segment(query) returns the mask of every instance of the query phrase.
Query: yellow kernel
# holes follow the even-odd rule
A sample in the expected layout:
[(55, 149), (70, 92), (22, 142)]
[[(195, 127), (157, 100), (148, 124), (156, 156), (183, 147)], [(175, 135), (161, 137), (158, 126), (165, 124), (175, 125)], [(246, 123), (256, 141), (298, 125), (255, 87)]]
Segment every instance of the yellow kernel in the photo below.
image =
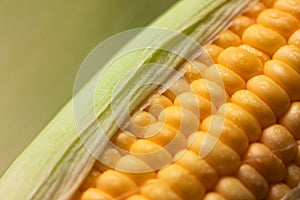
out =
[(250, 142), (254, 142), (258, 140), (261, 134), (261, 127), (257, 120), (248, 112), (237, 105), (232, 103), (227, 103), (225, 104), (219, 108), (218, 113), (222, 115), (231, 120), (245, 132)]
[(139, 139), (131, 146), (130, 151), (134, 155), (138, 158), (142, 160), (152, 167), (155, 170), (164, 166), (172, 162), (172, 157), (168, 151), (161, 146), (155, 143), (148, 140), (143, 139)]
[(241, 15), (242, 16), (238, 16), (233, 19), (231, 23), (230, 30), (236, 34), (240, 37), (241, 37), (245, 29), (251, 25), (254, 24), (254, 21), (248, 17)]
[(149, 126), (145, 134), (145, 138), (148, 140), (160, 145), (173, 155), (174, 154), (183, 149), (186, 148), (187, 144), (186, 137), (179, 131), (170, 125), (159, 122), (157, 122)]
[(132, 180), (138, 185), (140, 185), (150, 179), (154, 178), (156, 174), (155, 173), (151, 167), (146, 163), (140, 159), (136, 156), (132, 155), (128, 154), (130, 155), (126, 155), (119, 159), (119, 160), (116, 164), (115, 169), (119, 171), (123, 174), (130, 178)]
[[(222, 65), (218, 64), (214, 65), (212, 65), (206, 69), (205, 76), (206, 79), (211, 81), (215, 81), (217, 82), (215, 83), (222, 82), (218, 84), (221, 86), (222, 86), (223, 83), (226, 91), (229, 95), (231, 95), (238, 90), (244, 89), (245, 87), (245, 82), (240, 76), (230, 69)], [(220, 81), (216, 81), (217, 80), (221, 80)], [(219, 79), (221, 78), (222, 80)]]
[(243, 131), (242, 129), (241, 129), (231, 121), (225, 118), (224, 116), (220, 115), (212, 115), (204, 120), (201, 127), (204, 132), (207, 132), (219, 138), (222, 142), (230, 147), (236, 152), (240, 155), (244, 153), (248, 146), (248, 139), (246, 135)]
[(252, 77), (261, 73), (263, 69), (263, 65), (259, 59), (252, 54), (245, 50), (238, 47), (231, 47), (226, 49), (220, 54), (218, 59), (218, 63), (227, 67), (235, 72), (241, 76), (246, 81)]
[(248, 8), (247, 8), (243, 14), (244, 15), (250, 18), (255, 19), (256, 19), (258, 15), (266, 9), (265, 5), (261, 2), (255, 2), (251, 4), (250, 4)]
[(253, 93), (247, 90), (240, 90), (233, 94), (231, 99), (232, 103), (237, 104), (248, 112), (253, 115), (263, 128), (276, 122), (276, 118), (275, 114), (270, 107), (257, 96)]
[(150, 113), (157, 118), (161, 111), (165, 108), (173, 105), (172, 101), (170, 99), (163, 95), (156, 95), (149, 99), (150, 103), (149, 106), (145, 109)]
[(189, 174), (188, 170), (187, 170), (179, 165), (175, 164), (173, 164), (161, 169), (158, 173), (157, 178), (164, 181), (169, 184), (170, 187), (180, 196), (184, 199), (192, 200), (196, 200), (201, 199), (204, 195), (205, 190), (203, 186), (197, 180), (193, 175)]
[(264, 71), (264, 74), (273, 80), (284, 89), (289, 96), (291, 100), (291, 101), (300, 100), (300, 92), (299, 88), (300, 82), (300, 75), (288, 65), (286, 63), (276, 60), (271, 60), (265, 63)]
[(266, 199), (269, 200), (279, 200), (281, 199), (291, 190), (286, 184), (282, 183), (276, 183), (278, 184), (274, 184), (270, 186), (269, 194), (268, 195)]
[(199, 157), (199, 155), (189, 150), (183, 150), (176, 155), (175, 159), (175, 163), (184, 167), (185, 168), (192, 174), (202, 183), (206, 190), (211, 190), (214, 186), (216, 183), (218, 179), (218, 175), (214, 169), (203, 159)]
[[(203, 47), (207, 52), (210, 57), (215, 64), (217, 61), (217, 59), (219, 55), (224, 49), (221, 47), (217, 45), (213, 44), (210, 44), (206, 45)], [(201, 59), (202, 57), (200, 56), (201, 57), (197, 60), (200, 60), (202, 63), (203, 59)], [(204, 63), (209, 65), (211, 65), (208, 63)], [(212, 64), (214, 63), (210, 63)]]
[(236, 199), (243, 200), (255, 200), (255, 198), (251, 192), (237, 179), (233, 177), (222, 177), (218, 182), (214, 190), (226, 198), (224, 199), (231, 200), (238, 200)]
[(285, 38), (278, 33), (270, 29), (258, 24), (254, 24), (256, 25), (252, 25), (245, 30), (243, 34), (242, 39), (244, 43), (263, 51), (269, 55), (272, 56), (276, 51), (278, 49), (286, 44), (286, 42)]
[(293, 45), (286, 45), (277, 50), (273, 56), (273, 59), (282, 61), (283, 62), (287, 64), (295, 70), (299, 75), (300, 73), (300, 48), (297, 47)]
[(149, 200), (149, 199), (142, 195), (136, 195), (138, 194), (134, 195), (133, 195), (126, 199), (127, 200)]
[(215, 192), (210, 192), (206, 193), (206, 194), (203, 199), (204, 200), (226, 200), (223, 196)]
[(259, 173), (251, 166), (247, 164), (242, 164), (237, 172), (236, 176), (247, 189), (254, 195), (256, 199), (261, 200), (259, 199), (264, 199), (268, 193), (269, 188), (269, 184), (263, 176)]
[(185, 72), (184, 74), (184, 78), (191, 82), (198, 79), (202, 77), (202, 74), (206, 66), (198, 62), (192, 61), (194, 62), (187, 62), (184, 64), (183, 71)]
[(293, 188), (297, 187), (300, 182), (300, 167), (296, 164), (292, 163), (288, 165), (286, 169), (287, 171), (285, 179), (286, 184), (291, 188)]
[(245, 44), (243, 44), (238, 47), (241, 48), (247, 51), (257, 57), (262, 63), (263, 64), (269, 60), (271, 59), (269, 55), (255, 48)]
[(191, 84), (192, 91), (197, 95), (201, 96), (212, 102), (212, 104), (218, 108), (220, 106), (229, 101), (229, 96), (225, 90), (220, 86), (214, 82), (207, 80), (203, 79), (200, 79), (193, 81)]
[(127, 125), (126, 130), (135, 135), (139, 137), (141, 137), (143, 132), (144, 132), (146, 128), (145, 127), (155, 122), (156, 120), (154, 116), (153, 116), (148, 112), (144, 111), (140, 111), (140, 112), (135, 113), (130, 120), (130, 122), (128, 126)]
[(273, 5), (275, 1), (276, 0), (260, 0), (260, 2), (262, 2), (265, 6), (265, 7), (269, 8), (274, 6)]
[(79, 190), (82, 191), (87, 190), (88, 188), (96, 186), (96, 180), (101, 174), (102, 173), (98, 170), (93, 168), (92, 169), (85, 179), (81, 184)]
[(188, 136), (192, 133), (198, 130), (199, 125), (200, 127), (200, 122), (198, 118), (198, 117), (188, 110), (183, 109), (183, 108), (176, 106), (172, 106), (165, 108), (160, 114), (158, 118), (158, 120), (172, 126), (181, 132), (185, 135)]
[[(210, 134), (202, 132), (196, 132), (195, 134), (191, 135), (188, 139), (190, 145), (189, 149), (201, 157), (208, 163), (221, 175), (229, 175), (235, 173), (238, 167), (240, 161), (240, 157), (236, 152), (216, 138)], [(207, 153), (207, 155), (203, 155), (202, 151), (203, 152)]]
[(226, 30), (220, 33), (219, 34), (217, 38), (214, 42), (217, 45), (224, 49), (229, 47), (236, 46), (240, 45), (242, 42), (239, 36), (234, 33), (233, 32), (229, 30)]
[(84, 192), (81, 197), (81, 200), (113, 200), (113, 197), (112, 196), (108, 194), (103, 191), (96, 188), (90, 188)]
[(130, 147), (137, 139), (135, 136), (128, 132), (122, 132), (118, 134), (117, 134), (115, 138), (112, 139), (114, 140), (112, 140), (114, 144), (118, 146), (120, 148), (126, 151), (129, 151)]
[(187, 93), (183, 93), (181, 94), (175, 99), (174, 104), (175, 106), (179, 106), (183, 108), (184, 109), (191, 111), (196, 116), (202, 120), (214, 113), (216, 110), (215, 106), (209, 101), (205, 98), (201, 96), (189, 92)]
[(109, 194), (114, 197), (127, 196), (134, 193), (138, 191), (137, 185), (130, 179), (126, 176), (119, 172), (113, 170), (109, 170), (105, 172), (97, 179), (97, 188), (98, 188)]
[(179, 195), (174, 192), (166, 182), (160, 180), (154, 179), (152, 179), (148, 181), (140, 188), (140, 193), (144, 196), (152, 200), (182, 200), (182, 199)]
[(265, 103), (269, 105), (276, 115), (278, 117), (282, 116), (284, 113), (288, 108), (290, 104), (290, 100), (288, 94), (276, 83), (271, 79), (268, 77), (264, 75), (258, 75), (248, 80), (246, 88), (250, 91), (252, 92), (265, 102)]
[(260, 14), (257, 19), (257, 23), (262, 25), (275, 31), (282, 35), (284, 38), (288, 39), (294, 32), (295, 31), (300, 28), (300, 23), (298, 19), (291, 15), (285, 12), (275, 9), (267, 9)]
[(191, 91), (190, 90), (190, 86), (188, 81), (182, 78), (178, 80), (172, 85), (171, 85), (169, 89), (164, 92), (164, 95), (172, 101), (174, 101), (175, 98), (182, 93), (187, 92)]
[(243, 158), (244, 162), (252, 166), (253, 167), (270, 182), (274, 183), (275, 182), (279, 182), (283, 180), (285, 176), (285, 166), (283, 162), (269, 149), (263, 144), (259, 143), (252, 143), (249, 147)]
[(265, 145), (272, 151), (273, 151), (275, 155), (279, 157), (284, 163), (288, 163), (292, 161), (296, 153), (296, 143), (294, 138), (285, 127), (281, 126), (282, 125), (275, 124), (263, 130), (262, 135), (260, 141)]
[(294, 45), (298, 47), (299, 49), (300, 47), (300, 29), (299, 29), (293, 33), (289, 39), (288, 42), (289, 45)]
[(289, 130), (289, 131), (295, 138), (296, 139), (300, 139), (300, 102), (293, 102), (287, 112), (283, 115), (279, 121), (279, 123)]
[(276, 0), (274, 4), (274, 8), (275, 8), (282, 11), (289, 13), (293, 15), (297, 18), (300, 19), (300, 1), (298, 0)]

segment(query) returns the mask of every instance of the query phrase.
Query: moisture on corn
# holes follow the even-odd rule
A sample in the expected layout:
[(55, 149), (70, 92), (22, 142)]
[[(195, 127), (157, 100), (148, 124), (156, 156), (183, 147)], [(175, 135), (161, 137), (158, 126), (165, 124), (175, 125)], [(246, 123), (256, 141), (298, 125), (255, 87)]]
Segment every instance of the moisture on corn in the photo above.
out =
[[(246, 11), (233, 19), (228, 29), (221, 32), (213, 43), (205, 45), (204, 48), (216, 64), (203, 67), (206, 63), (200, 57), (192, 63), (185, 63), (184, 67), (185, 75), (162, 94), (157, 94), (150, 98), (147, 107), (142, 111), (136, 112), (132, 117), (132, 124), (127, 127), (126, 131), (120, 131), (111, 140), (119, 149), (111, 145), (107, 147), (102, 155), (101, 162), (97, 162), (75, 195), (73, 199), (90, 200), (104, 200), (115, 199), (138, 200), (175, 200), (186, 199), (225, 200), (280, 199), (300, 183), (300, 15), (300, 0), (261, 0), (250, 5)], [(217, 142), (207, 155), (203, 157), (199, 156), (199, 148), (205, 148), (209, 141)], [(221, 76), (222, 83), (215, 81)], [(125, 154), (126, 150), (133, 154)]]

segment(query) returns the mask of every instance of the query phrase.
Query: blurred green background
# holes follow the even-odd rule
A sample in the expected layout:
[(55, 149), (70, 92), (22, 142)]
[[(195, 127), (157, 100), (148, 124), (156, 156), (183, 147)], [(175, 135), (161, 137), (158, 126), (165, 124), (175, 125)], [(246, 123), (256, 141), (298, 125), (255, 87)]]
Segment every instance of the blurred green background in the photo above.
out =
[(128, 29), (145, 26), (177, 1), (173, 0), (53, 0), (0, 0), (0, 129), (0, 177), (13, 161), (72, 96), (73, 83), (80, 64), (90, 51), (100, 42), (112, 35)]

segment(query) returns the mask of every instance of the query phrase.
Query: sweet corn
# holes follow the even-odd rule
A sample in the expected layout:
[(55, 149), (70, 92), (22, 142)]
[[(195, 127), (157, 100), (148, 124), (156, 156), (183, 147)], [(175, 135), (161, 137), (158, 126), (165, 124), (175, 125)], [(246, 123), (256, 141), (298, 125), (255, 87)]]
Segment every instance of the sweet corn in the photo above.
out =
[[(233, 18), (228, 30), (222, 31), (214, 42), (204, 47), (215, 63), (206, 67), (199, 70), (191, 64), (185, 64), (185, 77), (188, 82), (180, 79), (163, 94), (157, 95), (149, 101), (149, 105), (146, 109), (150, 113), (140, 112), (133, 117), (133, 121), (141, 126), (147, 126), (144, 135), (145, 139), (139, 139), (120, 133), (114, 141), (120, 148), (134, 152), (153, 152), (163, 148), (168, 150), (159, 157), (164, 160), (150, 160), (156, 162), (170, 161), (172, 154), (174, 159), (173, 164), (157, 170), (157, 174), (142, 174), (141, 183), (131, 175), (131, 180), (141, 186), (140, 190), (134, 195), (128, 196), (127, 200), (144, 199), (202, 199), (206, 200), (255, 199), (280, 199), (300, 182), (300, 147), (296, 140), (300, 138), (300, 101), (299, 93), (300, 79), (300, 31), (299, 12), (293, 8), (294, 1), (269, 1), (263, 0), (252, 4), (242, 15)], [(213, 141), (217, 141), (212, 150), (204, 157), (199, 156), (200, 149), (209, 148), (204, 142)], [(144, 163), (147, 169), (151, 168), (150, 161)], [(172, 142), (178, 147), (167, 148)], [(131, 186), (128, 192), (133, 191), (137, 186)], [(115, 196), (114, 192), (108, 191), (109, 195)], [(119, 162), (126, 166), (126, 162), (120, 160)], [(82, 200), (88, 194), (83, 192)], [(198, 62), (204, 59), (200, 55)], [(136, 132), (129, 128), (130, 133)], [(130, 173), (123, 173), (130, 177)], [(128, 169), (119, 165), (119, 168)]]
[(204, 45), (204, 50), (212, 59), (206, 60), (207, 55), (202, 54), (194, 60), (184, 63), (181, 68), (182, 75), (171, 85), (148, 98), (143, 108), (134, 112), (125, 130), (119, 130), (111, 139), (112, 143), (105, 150), (75, 194), (74, 199), (78, 197), (82, 200), (122, 199), (133, 200), (191, 200), (195, 199), (214, 200), (228, 200), (281, 199), (300, 183), (300, 34), (300, 0), (260, 0), (249, 5), (245, 11), (233, 18), (228, 28), (223, 30), (211, 41)]
[[(150, 156), (152, 162), (161, 162), (173, 159), (171, 164), (150, 174), (143, 173), (140, 182), (132, 174), (121, 172), (142, 187), (133, 196), (128, 195), (128, 200), (147, 199), (195, 199), (214, 200), (279, 199), (300, 183), (300, 147), (298, 139), (300, 139), (300, 92), (300, 32), (299, 11), (293, 7), (300, 6), (299, 1), (263, 0), (249, 5), (247, 10), (233, 19), (228, 29), (221, 32), (213, 43), (203, 46), (216, 64), (202, 63), (208, 67), (195, 68), (190, 62), (184, 65), (184, 79), (180, 79), (164, 93), (150, 98), (149, 104), (146, 109), (150, 113), (140, 112), (133, 116), (133, 121), (141, 126), (147, 126), (144, 135), (145, 139), (139, 139), (120, 133), (114, 141), (121, 148), (136, 153), (157, 151), (161, 148), (165, 149), (158, 158), (163, 160), (157, 160)], [(209, 149), (208, 142), (217, 141), (209, 153), (203, 157), (199, 156), (201, 150)], [(150, 162), (142, 159), (148, 170), (152, 167)], [(135, 184), (131, 183), (128, 192), (136, 190)], [(82, 199), (89, 194), (89, 189), (83, 194)], [(204, 58), (200, 56), (196, 62), (201, 62)], [(107, 190), (109, 195), (116, 196), (113, 192)], [(123, 167), (119, 164), (119, 168), (128, 169), (130, 167)], [(121, 158), (119, 163), (126, 164)], [(129, 132), (136, 132), (129, 128)], [(119, 193), (124, 195), (124, 190)]]

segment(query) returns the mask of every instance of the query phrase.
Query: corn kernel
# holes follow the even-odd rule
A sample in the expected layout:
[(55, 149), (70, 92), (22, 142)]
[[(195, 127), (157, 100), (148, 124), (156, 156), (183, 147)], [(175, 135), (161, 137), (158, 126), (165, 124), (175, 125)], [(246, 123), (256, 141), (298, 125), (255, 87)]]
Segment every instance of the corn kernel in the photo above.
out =
[(251, 192), (237, 179), (233, 177), (222, 177), (218, 182), (214, 190), (223, 196), (228, 200), (238, 200), (236, 199), (243, 200), (255, 200), (255, 198)]
[(240, 155), (244, 153), (248, 146), (248, 139), (245, 133), (236, 125), (231, 121), (220, 115), (212, 115), (204, 120), (201, 127), (204, 132), (207, 132), (219, 138), (222, 142), (230, 147), (236, 152)]
[(223, 196), (215, 192), (211, 192), (207, 193), (204, 197), (203, 200), (226, 200)]
[(218, 108), (220, 106), (229, 101), (229, 96), (225, 90), (220, 86), (214, 82), (207, 80), (203, 79), (200, 79), (193, 81), (191, 84), (192, 91), (197, 95), (201, 96), (212, 102), (212, 104)]
[(272, 30), (261, 25), (256, 24), (247, 28), (244, 32), (242, 37), (242, 41), (246, 44), (263, 51), (269, 55), (272, 56), (276, 51), (278, 49), (286, 44), (286, 42), (285, 38), (278, 33)]
[(238, 47), (232, 47), (225, 49), (219, 56), (218, 60), (218, 64), (224, 65), (238, 74), (246, 81), (252, 77), (261, 73), (263, 69), (263, 66), (260, 60), (252, 54), (245, 50)]
[(283, 198), (290, 190), (290, 189), (286, 184), (282, 183), (276, 183), (278, 184), (274, 184), (270, 186), (269, 195), (268, 193), (267, 200), (278, 200)]
[(165, 149), (172, 155), (183, 149), (187, 147), (187, 143), (186, 138), (182, 133), (170, 125), (159, 122), (157, 122), (149, 126), (145, 134), (145, 138), (148, 140), (160, 145)]
[[(236, 152), (226, 145), (213, 136), (209, 134), (202, 132), (196, 132), (196, 133), (190, 136), (188, 140), (191, 144), (189, 148), (192, 151), (198, 155), (202, 155), (199, 151), (203, 150), (208, 153), (207, 155), (202, 158), (208, 163), (221, 175), (229, 175), (234, 173), (237, 169), (240, 161), (240, 157)], [(215, 140), (217, 142), (214, 144)]]
[(277, 50), (273, 56), (273, 59), (282, 61), (283, 62), (287, 64), (295, 70), (299, 75), (300, 73), (300, 48), (297, 47), (293, 45), (286, 45)]
[(105, 172), (98, 178), (97, 183), (97, 188), (98, 188), (109, 194), (114, 197), (126, 196), (135, 193), (138, 189), (136, 184), (130, 179), (126, 176), (119, 172), (113, 170), (109, 170)]
[(129, 124), (126, 128), (127, 131), (137, 136), (137, 137), (141, 137), (143, 132), (144, 132), (147, 126), (155, 122), (156, 120), (154, 116), (153, 116), (148, 112), (144, 111), (140, 111), (140, 112), (135, 113), (132, 117)]
[(265, 63), (264, 71), (264, 74), (273, 80), (284, 89), (289, 96), (291, 100), (291, 101), (300, 100), (300, 92), (299, 88), (300, 82), (300, 75), (288, 65), (286, 63), (276, 60), (271, 60)]
[(142, 195), (134, 195), (132, 196), (131, 196), (125, 200), (149, 200), (149, 199)]
[(227, 30), (222, 32), (218, 35), (218, 37), (214, 42), (214, 43), (222, 48), (227, 48), (233, 46), (239, 46), (242, 42), (239, 36), (232, 32), (233, 31)]
[(175, 98), (174, 105), (190, 111), (191, 112), (193, 112), (193, 114), (202, 120), (214, 113), (216, 112), (216, 109), (214, 105), (209, 101), (205, 98), (201, 96), (188, 92), (189, 93), (184, 93), (180, 94), (176, 99)]
[(154, 179), (152, 179), (148, 181), (140, 188), (140, 193), (144, 196), (152, 200), (167, 200), (165, 199), (172, 200), (182, 200), (182, 199), (179, 195), (174, 192), (166, 182), (160, 180)]
[(269, 55), (255, 48), (254, 48), (251, 46), (244, 44), (240, 45), (239, 48), (241, 48), (247, 51), (257, 57), (262, 63), (263, 64), (269, 60), (271, 59)]
[(274, 4), (274, 8), (275, 8), (282, 11), (289, 13), (293, 15), (300, 20), (300, 8), (299, 10), (300, 5), (300, 1), (298, 0), (276, 0)]
[(203, 159), (199, 157), (199, 155), (189, 150), (185, 150), (178, 153), (175, 158), (175, 163), (184, 167), (202, 183), (206, 190), (210, 190), (213, 188), (217, 181), (218, 177), (218, 175), (214, 169)]
[(293, 163), (289, 164), (286, 168), (287, 171), (285, 179), (286, 184), (291, 188), (293, 188), (297, 187), (300, 182), (300, 167), (296, 164)]
[(264, 11), (266, 9), (265, 5), (261, 2), (255, 2), (251, 4), (250, 4), (243, 14), (244, 15), (252, 19), (256, 19), (260, 13)]
[(265, 27), (269, 28), (277, 32), (287, 39), (298, 29), (300, 28), (300, 23), (298, 19), (291, 15), (285, 12), (280, 11), (275, 9), (267, 9), (261, 13), (257, 19), (257, 24), (261, 24)]
[(119, 159), (119, 160), (116, 164), (115, 169), (119, 171), (123, 174), (130, 178), (132, 180), (138, 185), (140, 185), (150, 179), (155, 178), (156, 175), (152, 168), (146, 163), (140, 159), (136, 156), (132, 155), (128, 154), (130, 155), (126, 155)]
[(294, 138), (296, 139), (300, 139), (300, 122), (299, 124), (300, 118), (300, 102), (295, 102), (293, 103), (292, 103), (289, 109), (279, 121), (279, 123), (289, 130), (290, 133), (293, 134)]
[(240, 76), (230, 69), (222, 65), (218, 64), (208, 67), (205, 73), (205, 77), (207, 80), (214, 81), (218, 80), (221, 78), (222, 79), (222, 83), (218, 83), (221, 87), (223, 83), (224, 85), (224, 87), (227, 93), (230, 95), (237, 91), (245, 88), (245, 82)]
[(272, 151), (273, 151), (275, 155), (279, 157), (284, 163), (288, 163), (292, 161), (296, 153), (296, 142), (294, 138), (285, 127), (281, 126), (282, 125), (275, 124), (263, 130), (262, 135), (260, 141), (265, 145)]
[(126, 151), (130, 151), (129, 150), (131, 146), (137, 139), (135, 136), (128, 132), (121, 132), (117, 134), (116, 137), (112, 138), (114, 139), (112, 140), (115, 145), (122, 149)]
[(268, 77), (264, 75), (260, 75), (254, 77), (249, 80), (248, 80), (246, 88), (250, 91), (252, 92), (265, 102), (265, 103), (269, 105), (276, 115), (278, 117), (282, 116), (283, 114), (288, 108), (290, 104), (290, 99), (287, 93), (278, 85), (273, 80)]
[(276, 122), (276, 118), (275, 114), (269, 106), (253, 93), (247, 90), (240, 90), (233, 94), (231, 99), (233, 103), (238, 105), (254, 116), (263, 128)]
[(299, 49), (300, 47), (300, 29), (299, 29), (293, 33), (289, 39), (288, 42), (289, 45), (294, 45), (298, 47)]
[(259, 199), (264, 199), (268, 193), (269, 188), (269, 184), (263, 176), (259, 173), (251, 166), (247, 164), (242, 164), (237, 172), (236, 176), (245, 187), (254, 195), (256, 199), (261, 200)]
[(269, 149), (264, 145), (260, 143), (252, 143), (249, 147), (243, 158), (244, 162), (245, 162), (253, 167), (270, 182), (274, 183), (275, 182), (279, 182), (283, 180), (285, 176), (285, 166), (283, 162)]
[(276, 0), (260, 0), (265, 6), (266, 7), (268, 8), (273, 7), (274, 3)]
[(191, 200), (196, 200), (201, 199), (204, 195), (205, 190), (204, 189), (201, 183), (197, 181), (197, 180), (193, 175), (189, 174), (188, 170), (187, 170), (179, 165), (175, 164), (166, 167), (162, 169), (158, 172), (157, 178), (164, 181), (169, 184), (170, 187), (180, 196), (184, 199)]
[(188, 62), (184, 64), (183, 71), (185, 72), (184, 74), (184, 78), (190, 82), (191, 82), (200, 78), (202, 78), (202, 74), (206, 66), (205, 66), (198, 62)]
[(198, 118), (198, 117), (188, 110), (186, 110), (180, 107), (175, 106), (171, 106), (166, 108), (160, 114), (158, 118), (158, 120), (172, 126), (181, 132), (185, 135), (188, 136), (192, 133), (198, 130), (199, 125), (200, 127), (200, 122)]
[(81, 200), (113, 200), (113, 197), (110, 195), (104, 192), (103, 191), (96, 188), (90, 188), (84, 192), (81, 197)]
[(150, 99), (150, 103), (148, 107), (145, 109), (150, 113), (157, 118), (161, 111), (165, 108), (173, 105), (173, 103), (170, 99), (163, 95), (156, 95)]
[(240, 37), (242, 37), (242, 35), (245, 29), (251, 25), (255, 23), (254, 22), (251, 18), (241, 15), (243, 16), (238, 16), (233, 19), (231, 23), (230, 30), (236, 34)]
[[(208, 44), (210, 45), (206, 45), (203, 47), (207, 52), (210, 57), (214, 62), (215, 64), (217, 61), (217, 59), (219, 55), (224, 49), (221, 47), (215, 44)], [(202, 63), (203, 59), (201, 59), (201, 56), (198, 60), (200, 60)], [(205, 64), (209, 64), (210, 65), (209, 63), (205, 63)]]
[(261, 134), (261, 127), (257, 120), (248, 112), (237, 105), (232, 103), (227, 103), (225, 104), (219, 108), (218, 113), (222, 115), (231, 120), (245, 132), (250, 142), (254, 142), (258, 140)]

